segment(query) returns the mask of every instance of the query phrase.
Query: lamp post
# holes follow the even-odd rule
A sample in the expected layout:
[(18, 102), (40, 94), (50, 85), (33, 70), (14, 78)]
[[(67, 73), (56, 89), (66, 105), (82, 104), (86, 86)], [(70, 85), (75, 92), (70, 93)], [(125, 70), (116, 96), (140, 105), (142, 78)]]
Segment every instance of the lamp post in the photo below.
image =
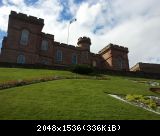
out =
[(69, 32), (70, 24), (76, 21), (77, 21), (77, 19), (73, 19), (69, 22), (68, 27), (68, 33), (67, 40), (67, 44), (68, 46), (69, 36)]

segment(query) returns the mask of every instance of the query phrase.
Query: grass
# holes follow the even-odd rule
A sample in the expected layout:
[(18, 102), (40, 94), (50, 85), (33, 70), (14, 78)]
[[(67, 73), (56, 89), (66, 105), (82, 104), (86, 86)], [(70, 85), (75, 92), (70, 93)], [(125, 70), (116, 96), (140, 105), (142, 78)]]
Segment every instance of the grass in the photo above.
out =
[[(96, 80), (86, 79), (62, 80), (52, 81), (35, 84), (3, 90), (0, 91), (0, 119), (34, 119), (38, 120), (45, 119), (52, 119), (65, 120), (69, 119), (74, 120), (74, 119), (95, 120), (107, 120), (114, 119), (112, 120), (145, 119), (160, 119), (160, 116), (156, 114), (134, 106), (128, 104), (113, 98), (106, 93), (119, 94), (130, 94), (153, 95), (160, 95), (149, 91), (149, 85), (136, 83), (123, 77), (114, 76), (110, 76), (111, 80)], [(38, 77), (41, 71), (30, 70)], [(23, 75), (17, 74), (18, 78), (20, 76), (26, 79), (25, 72), (21, 72)], [(73, 74), (69, 72), (63, 71), (62, 75), (70, 74)], [(50, 71), (51, 74), (56, 73), (57, 75), (57, 71)], [(45, 74), (45, 70), (41, 70), (44, 71), (40, 74)], [(26, 74), (27, 78), (30, 75)], [(16, 73), (15, 78), (16, 80)]]
[(8, 81), (19, 80), (26, 79), (39, 78), (37, 77), (49, 76), (53, 75), (58, 76), (72, 76), (76, 74), (73, 73), (68, 71), (52, 70), (36, 69), (32, 69), (16, 68), (0, 68), (0, 83)]

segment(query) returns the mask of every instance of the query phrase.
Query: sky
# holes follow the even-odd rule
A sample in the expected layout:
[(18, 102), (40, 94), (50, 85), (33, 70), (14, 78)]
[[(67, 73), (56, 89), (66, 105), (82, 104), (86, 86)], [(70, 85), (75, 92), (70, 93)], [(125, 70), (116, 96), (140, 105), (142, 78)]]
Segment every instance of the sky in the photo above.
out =
[(159, 6), (160, 4), (160, 0), (95, 0), (31, 0), (0, 0), (0, 48), (2, 42), (3, 36), (7, 36), (8, 18), (11, 10), (24, 13), (25, 14), (35, 16), (39, 18), (43, 18), (45, 23), (44, 27), (42, 31), (48, 33), (55, 35), (55, 40), (59, 42), (67, 43), (67, 36), (68, 27), (70, 20), (75, 18), (78, 20), (70, 24), (69, 31), (69, 39), (68, 43), (76, 46), (77, 40), (79, 37), (84, 36), (90, 37), (92, 43), (91, 48), (91, 52), (97, 53), (104, 47), (110, 43), (116, 44), (122, 46), (129, 47), (129, 60), (130, 68), (138, 62), (155, 63), (160, 64), (160, 10)]

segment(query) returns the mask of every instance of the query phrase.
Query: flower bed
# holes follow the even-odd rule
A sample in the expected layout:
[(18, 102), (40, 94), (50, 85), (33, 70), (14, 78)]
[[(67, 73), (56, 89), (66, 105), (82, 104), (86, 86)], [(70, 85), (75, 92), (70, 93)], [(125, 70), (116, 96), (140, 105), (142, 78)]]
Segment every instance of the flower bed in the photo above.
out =
[(47, 76), (49, 77), (44, 77), (32, 79), (17, 80), (15, 80), (2, 83), (0, 83), (0, 90), (9, 88), (14, 87), (22, 86), (36, 83), (44, 82), (48, 81), (57, 80), (64, 79), (64, 78), (56, 76)]
[(51, 76), (43, 77), (32, 79), (31, 79), (15, 80), (2, 83), (0, 83), (0, 90), (5, 89), (11, 88), (14, 87), (22, 86), (36, 83), (45, 82), (54, 80), (69, 79), (90, 79), (103, 80), (107, 80), (110, 78), (104, 77), (100, 77), (96, 76), (98, 77), (88, 76), (80, 76), (76, 75), (74, 76), (68, 76), (64, 77), (56, 76)]
[(151, 96), (135, 95), (131, 95), (129, 94), (125, 96), (126, 95), (118, 95), (108, 94), (111, 96), (115, 98), (123, 101), (136, 106), (143, 108), (149, 111), (153, 112), (157, 114), (160, 114), (160, 98), (155, 96)]

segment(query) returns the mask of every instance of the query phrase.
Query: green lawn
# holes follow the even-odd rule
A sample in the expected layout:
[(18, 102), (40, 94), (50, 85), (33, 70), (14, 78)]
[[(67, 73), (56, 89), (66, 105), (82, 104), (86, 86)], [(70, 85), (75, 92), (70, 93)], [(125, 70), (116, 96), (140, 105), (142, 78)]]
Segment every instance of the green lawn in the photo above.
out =
[[(110, 80), (74, 79), (73, 80), (69, 79), (52, 81), (35, 84), (25, 86), (21, 87), (17, 87), (3, 90), (0, 91), (0, 119), (56, 119), (65, 120), (70, 119), (99, 120), (97, 119), (104, 120), (115, 119), (113, 120), (122, 119), (160, 119), (160, 115), (147, 111), (138, 107), (133, 106), (111, 97), (106, 93), (119, 94), (131, 94), (154, 95), (160, 96), (159, 95), (148, 91), (149, 85), (142, 83), (136, 83), (124, 77), (110, 76)], [(72, 75), (72, 73), (64, 71), (40, 70), (31, 70), (21, 69), (19, 70), (15, 69), (16, 72), (11, 73), (7, 72), (7, 69), (1, 69), (0, 75), (1, 81), (4, 81), (5, 77), (11, 77), (12, 73), (14, 75), (14, 79), (21, 78), (25, 78), (39, 76), (45, 74), (49, 74)], [(2, 72), (4, 76), (1, 76)]]
[(49, 76), (53, 75), (58, 76), (71, 76), (76, 74), (72, 74), (74, 73), (68, 71), (52, 70), (36, 69), (32, 69), (16, 68), (0, 68), (0, 84), (1, 82), (10, 81), (16, 80), (29, 79), (36, 78), (45, 76)]

